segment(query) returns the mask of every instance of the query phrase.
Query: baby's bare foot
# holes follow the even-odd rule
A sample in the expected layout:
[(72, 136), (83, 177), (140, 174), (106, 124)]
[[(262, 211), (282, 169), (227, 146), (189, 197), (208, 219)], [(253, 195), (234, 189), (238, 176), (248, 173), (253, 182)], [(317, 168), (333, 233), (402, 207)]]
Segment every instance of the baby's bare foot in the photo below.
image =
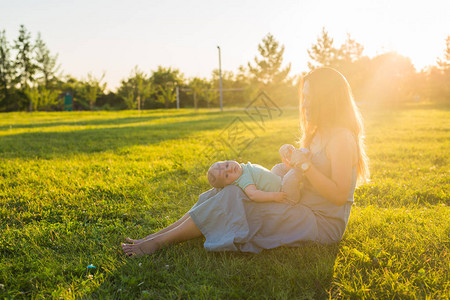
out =
[(145, 255), (152, 254), (161, 248), (160, 247), (160, 246), (156, 239), (149, 239), (151, 240), (146, 240), (140, 243), (134, 244), (122, 244), (122, 248), (126, 255), (132, 257), (137, 257)]

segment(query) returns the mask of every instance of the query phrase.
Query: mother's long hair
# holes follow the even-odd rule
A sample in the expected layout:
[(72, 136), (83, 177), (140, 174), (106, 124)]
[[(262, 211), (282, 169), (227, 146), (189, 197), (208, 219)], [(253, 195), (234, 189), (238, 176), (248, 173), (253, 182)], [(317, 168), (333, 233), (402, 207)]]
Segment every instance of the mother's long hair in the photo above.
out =
[[(324, 130), (328, 128), (346, 128), (353, 132), (356, 139), (358, 154), (358, 166), (357, 171), (359, 184), (367, 181), (369, 177), (368, 158), (365, 153), (364, 138), (364, 131), (362, 117), (357, 107), (354, 102), (350, 86), (344, 76), (336, 70), (331, 68), (320, 68), (312, 71), (303, 78), (300, 87), (300, 113), (302, 136), (300, 142), (303, 147), (309, 147), (316, 132)], [(309, 121), (306, 117), (304, 104), (303, 87), (307, 80), (309, 84)]]

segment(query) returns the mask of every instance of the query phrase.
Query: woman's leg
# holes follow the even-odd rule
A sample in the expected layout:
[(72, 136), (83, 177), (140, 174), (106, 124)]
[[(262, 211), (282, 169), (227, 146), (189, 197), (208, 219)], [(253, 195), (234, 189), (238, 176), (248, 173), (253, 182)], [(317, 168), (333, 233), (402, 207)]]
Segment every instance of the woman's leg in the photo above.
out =
[(274, 165), (271, 170), (271, 172), (277, 175), (282, 178), (284, 177), (289, 170), (288, 169), (285, 163), (281, 163)]
[(286, 193), (287, 195), (287, 203), (293, 205), (294, 205), (300, 202), (301, 196), (301, 190), (302, 186), (303, 178), (302, 174), (298, 171), (294, 169), (290, 169), (287, 173), (283, 178), (282, 180), (282, 184), (281, 191)]
[(183, 223), (186, 219), (190, 217), (189, 213), (186, 213), (184, 216), (177, 221), (173, 223), (167, 227), (155, 233), (149, 235), (141, 239), (139, 239), (135, 240), (127, 237), (126, 240), (127, 242), (134, 243), (139, 243), (157, 236), (170, 230), (171, 230), (176, 227)]
[(122, 248), (125, 253), (129, 256), (141, 256), (147, 254), (151, 254), (162, 248), (163, 246), (185, 241), (199, 237), (202, 235), (201, 231), (197, 227), (190, 216), (178, 226), (172, 229), (153, 238), (149, 239), (137, 244), (122, 244)]

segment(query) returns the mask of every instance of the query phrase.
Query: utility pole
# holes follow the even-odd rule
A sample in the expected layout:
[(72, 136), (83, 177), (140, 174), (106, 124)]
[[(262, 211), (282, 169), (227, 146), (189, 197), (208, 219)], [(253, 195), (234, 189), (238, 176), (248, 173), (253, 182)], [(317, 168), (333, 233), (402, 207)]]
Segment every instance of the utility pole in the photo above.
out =
[(219, 73), (220, 95), (220, 107), (222, 113), (223, 111), (223, 84), (222, 80), (221, 63), (221, 50), (219, 46), (217, 46), (219, 54)]

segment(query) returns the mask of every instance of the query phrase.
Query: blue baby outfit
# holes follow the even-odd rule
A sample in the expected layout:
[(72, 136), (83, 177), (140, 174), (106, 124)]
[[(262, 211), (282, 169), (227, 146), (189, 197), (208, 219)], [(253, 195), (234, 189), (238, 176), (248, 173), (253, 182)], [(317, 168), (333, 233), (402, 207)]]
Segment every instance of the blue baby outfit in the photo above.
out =
[(259, 165), (248, 162), (247, 164), (241, 163), (242, 171), (241, 176), (232, 184), (239, 186), (243, 191), (249, 184), (254, 184), (258, 190), (269, 192), (279, 192), (281, 189), (281, 177), (273, 173), (269, 170)]

